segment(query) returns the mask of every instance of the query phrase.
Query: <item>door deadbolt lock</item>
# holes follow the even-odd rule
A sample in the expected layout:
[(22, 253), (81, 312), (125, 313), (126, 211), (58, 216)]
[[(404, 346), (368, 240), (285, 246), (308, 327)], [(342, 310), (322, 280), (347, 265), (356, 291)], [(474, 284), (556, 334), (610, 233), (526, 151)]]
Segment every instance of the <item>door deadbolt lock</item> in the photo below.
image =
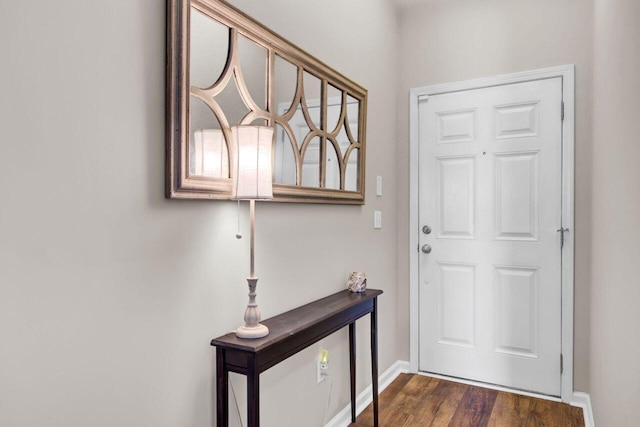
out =
[(430, 226), (426, 225), (425, 224), (422, 228), (422, 232), (425, 234), (430, 234), (431, 232), (432, 231)]
[(423, 253), (428, 254), (430, 253), (432, 249), (430, 245), (428, 244), (424, 244), (421, 249)]

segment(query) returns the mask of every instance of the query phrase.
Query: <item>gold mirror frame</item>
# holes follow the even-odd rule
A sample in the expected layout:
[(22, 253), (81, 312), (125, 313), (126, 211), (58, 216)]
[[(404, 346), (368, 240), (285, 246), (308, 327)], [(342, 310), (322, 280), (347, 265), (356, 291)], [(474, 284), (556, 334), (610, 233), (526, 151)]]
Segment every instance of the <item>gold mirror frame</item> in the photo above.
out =
[[(242, 125), (260, 119), (270, 126), (279, 125), (292, 137), (289, 121), (295, 112), (294, 105), (299, 105), (310, 129), (303, 141), (291, 141), (296, 164), (296, 184), (273, 183), (274, 201), (313, 203), (364, 204), (365, 180), (367, 90), (347, 78), (230, 5), (220, 0), (168, 0), (167, 23), (167, 54), (166, 169), (166, 194), (167, 198), (192, 199), (230, 199), (231, 178), (193, 175), (189, 171), (190, 97), (211, 96), (207, 103), (218, 121), (225, 140), (229, 141), (230, 127), (219, 104), (213, 100), (216, 94), (220, 93), (231, 79), (235, 79), (241, 97), (249, 111), (242, 120)], [(221, 75), (210, 88), (190, 87), (190, 15), (193, 8), (229, 28), (229, 47), (225, 65)], [(254, 102), (245, 100), (246, 90), (238, 55), (238, 40), (239, 34), (266, 50), (266, 71), (265, 80), (266, 108), (262, 109)], [(280, 115), (274, 91), (274, 68), (276, 55), (296, 67), (295, 95), (289, 111)], [(302, 159), (311, 140), (319, 141), (318, 187), (302, 186)], [(321, 82), (319, 104), (320, 126), (312, 124), (305, 98), (303, 77), (309, 73)], [(330, 85), (341, 92), (341, 108), (336, 129), (327, 129), (327, 116), (328, 94)], [(332, 144), (335, 153), (331, 154), (337, 161), (340, 189), (326, 188), (327, 144)], [(356, 191), (345, 190), (345, 177), (349, 162), (349, 154), (357, 149)], [(347, 102), (358, 102), (357, 136), (350, 131), (347, 116)], [(343, 152), (337, 141), (338, 132), (346, 133), (349, 145)]]

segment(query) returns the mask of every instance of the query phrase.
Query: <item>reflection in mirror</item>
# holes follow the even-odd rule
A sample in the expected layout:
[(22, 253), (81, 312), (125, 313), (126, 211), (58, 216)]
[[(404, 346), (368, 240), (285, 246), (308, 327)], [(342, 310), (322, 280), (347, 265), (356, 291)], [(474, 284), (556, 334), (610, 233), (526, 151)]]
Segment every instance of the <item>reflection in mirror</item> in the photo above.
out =
[(319, 148), (320, 146), (320, 137), (315, 137), (311, 139), (304, 155), (302, 166), (302, 185), (308, 187), (319, 187), (319, 174), (320, 152)]
[(215, 101), (220, 105), (228, 122), (229, 127), (235, 126), (241, 124), (242, 119), (250, 112), (249, 108), (245, 104), (240, 95), (236, 84), (236, 80), (232, 77), (227, 83), (224, 89), (215, 97)]
[(328, 106), (327, 117), (327, 123), (326, 127), (327, 131), (332, 132), (336, 129), (341, 112), (342, 98), (342, 91), (337, 89), (332, 85), (328, 84), (327, 99)]
[(207, 16), (195, 9), (191, 8), (190, 71), (190, 85), (202, 88), (207, 88), (211, 86), (218, 80), (224, 69), (227, 60), (227, 56), (230, 34), (230, 28)]
[(348, 137), (347, 134), (344, 122), (342, 122), (341, 125), (340, 130), (336, 138), (337, 143), (340, 147), (341, 153), (343, 156), (346, 155), (346, 152), (351, 142)]
[(256, 119), (250, 122), (249, 125), (260, 126), (267, 126), (267, 120), (265, 119)]
[(267, 58), (267, 53), (266, 49), (244, 36), (239, 34), (238, 39), (238, 54), (242, 75), (250, 96), (253, 101), (262, 110), (266, 110), (266, 87), (265, 82)]
[(277, 124), (275, 127), (275, 142), (274, 165), (274, 183), (295, 185), (297, 172), (296, 167), (296, 161), (292, 142), (284, 129), (281, 125)]
[(358, 165), (359, 149), (355, 149), (350, 152), (346, 165), (345, 178), (345, 190), (350, 191), (357, 191), (359, 188), (358, 175)]
[(227, 146), (224, 140), (219, 122), (210, 107), (198, 98), (190, 96), (190, 134), (188, 155), (189, 163), (189, 171), (190, 175), (212, 177), (220, 177), (224, 178), (229, 177), (229, 164)]
[[(302, 111), (301, 105), (299, 105), (289, 122), (289, 125), (293, 133), (294, 138), (299, 151), (301, 150), (304, 140), (311, 131)], [(316, 106), (316, 110), (318, 109)]]
[[(348, 148), (352, 143), (348, 136), (347, 129), (351, 132), (354, 139), (357, 137), (358, 126), (357, 122), (358, 114), (358, 101), (348, 95), (347, 100), (347, 114), (345, 119), (339, 124), (340, 129), (335, 140), (339, 145), (342, 156), (346, 156)], [(357, 184), (358, 151), (354, 150), (349, 157), (346, 164), (345, 181), (345, 185), (344, 190), (355, 191), (359, 189)], [(328, 105), (328, 116), (332, 110), (338, 106)], [(357, 140), (353, 142), (358, 143)]]
[(319, 129), (320, 127), (320, 108), (321, 82), (317, 77), (305, 71), (303, 74), (303, 85), (304, 95), (308, 112), (314, 126)]
[(334, 189), (340, 189), (340, 172), (339, 157), (337, 154), (331, 139), (327, 139), (326, 158), (326, 167), (325, 165), (326, 175), (325, 188)]
[(339, 129), (337, 140), (340, 145), (342, 154), (344, 155), (346, 150), (345, 143), (347, 147), (350, 143), (344, 125), (344, 121), (338, 123), (341, 114), (342, 106), (342, 102), (341, 98), (334, 97), (329, 99), (327, 104), (327, 121), (334, 124), (328, 128), (334, 133), (336, 128), (340, 128)]
[(289, 111), (293, 103), (296, 94), (297, 78), (297, 67), (290, 62), (284, 59), (280, 55), (275, 55), (274, 66), (273, 86), (275, 103), (277, 114), (282, 115)]
[(217, 129), (204, 129), (194, 131), (194, 142), (195, 149), (194, 157), (195, 175), (210, 177), (220, 177), (229, 175), (229, 161), (224, 137), (222, 131)]
[(349, 95), (347, 97), (347, 116), (349, 128), (351, 135), (355, 142), (361, 142), (358, 131), (359, 111), (360, 105), (358, 100)]

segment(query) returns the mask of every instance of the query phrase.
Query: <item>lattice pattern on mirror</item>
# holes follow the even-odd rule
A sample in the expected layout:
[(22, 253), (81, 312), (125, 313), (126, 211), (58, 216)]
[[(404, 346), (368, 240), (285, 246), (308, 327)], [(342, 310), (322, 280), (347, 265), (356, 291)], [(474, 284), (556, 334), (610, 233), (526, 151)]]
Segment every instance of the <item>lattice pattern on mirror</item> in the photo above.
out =
[(167, 198), (228, 199), (230, 195), (231, 158), (230, 127), (239, 124), (265, 124), (275, 127), (273, 146), (274, 196), (275, 201), (356, 204), (364, 204), (365, 151), (367, 91), (231, 6), (219, 0), (168, 0), (167, 129)]

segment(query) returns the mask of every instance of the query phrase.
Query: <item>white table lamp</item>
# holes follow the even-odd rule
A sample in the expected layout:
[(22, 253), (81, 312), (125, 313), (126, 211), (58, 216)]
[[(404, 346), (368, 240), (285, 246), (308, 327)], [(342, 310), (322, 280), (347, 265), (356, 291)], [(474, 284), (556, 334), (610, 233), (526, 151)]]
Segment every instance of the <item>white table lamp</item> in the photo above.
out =
[(272, 127), (252, 126), (235, 126), (231, 128), (233, 150), (232, 185), (232, 198), (239, 200), (250, 200), (250, 275), (247, 279), (249, 290), (249, 301), (244, 316), (245, 324), (236, 330), (236, 337), (254, 339), (266, 336), (269, 332), (268, 328), (260, 323), (261, 317), (256, 300), (256, 288), (258, 279), (255, 275), (254, 268), (255, 200), (273, 199), (272, 186), (272, 148), (274, 131)]

